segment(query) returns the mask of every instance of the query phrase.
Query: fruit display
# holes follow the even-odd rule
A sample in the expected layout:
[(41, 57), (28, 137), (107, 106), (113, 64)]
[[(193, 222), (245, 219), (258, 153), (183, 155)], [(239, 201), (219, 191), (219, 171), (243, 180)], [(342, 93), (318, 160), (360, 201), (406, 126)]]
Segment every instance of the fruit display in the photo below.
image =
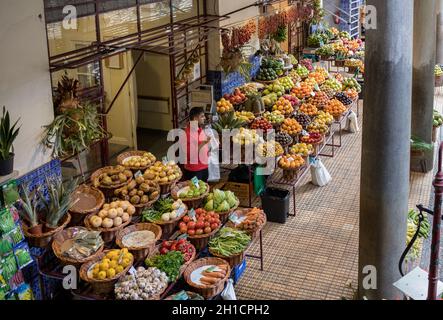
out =
[(291, 94), (286, 94), (288, 95), (284, 95), (283, 98), (291, 102), (291, 105), (294, 107), (298, 106), (300, 103), (300, 101), (295, 95)]
[(160, 223), (164, 223), (175, 220), (179, 218), (185, 214), (187, 209), (186, 205), (179, 199), (175, 201), (171, 198), (165, 198), (161, 199), (154, 204), (153, 208), (142, 211), (142, 222)]
[(292, 93), (299, 99), (303, 99), (308, 98), (312, 95), (313, 91), (313, 86), (312, 86), (305, 82), (302, 82), (298, 84), (292, 89)]
[(325, 79), (329, 78), (329, 72), (325, 68), (317, 66), (314, 71), (314, 72), (322, 74), (325, 78)]
[(344, 79), (344, 76), (342, 74), (338, 73), (334, 73), (333, 75), (332, 73), (332, 77), (338, 81), (338, 82), (342, 83)]
[(134, 215), (136, 211), (135, 207), (127, 201), (115, 201), (108, 204), (104, 204), (103, 208), (96, 214), (90, 216), (88, 221), (92, 229), (109, 229), (119, 227), (124, 224), (131, 220), (132, 215)]
[(300, 112), (309, 116), (313, 116), (317, 115), (318, 111), (318, 110), (315, 105), (314, 105), (310, 103), (304, 103), (300, 106), (299, 111)]
[(156, 234), (153, 232), (149, 230), (141, 230), (137, 231), (133, 231), (123, 236), (121, 240), (121, 245), (122, 243), (123, 247), (134, 249), (135, 248), (141, 249), (154, 245), (157, 239), (156, 238)]
[(274, 141), (267, 141), (269, 142), (262, 143), (257, 146), (257, 153), (262, 157), (268, 158), (269, 157), (276, 157), (281, 156), (284, 152), (283, 147), (278, 142)]
[(116, 249), (108, 251), (102, 259), (98, 262), (92, 265), (87, 274), (89, 279), (102, 280), (113, 279), (119, 275), (123, 273), (124, 270), (133, 264), (133, 255), (125, 248), (120, 250)]
[(260, 137), (259, 136), (255, 130), (251, 130), (244, 128), (240, 128), (238, 133), (233, 137), (233, 142), (240, 145), (246, 145), (255, 144), (259, 142), (260, 141)]
[(440, 65), (435, 65), (434, 72), (435, 76), (439, 77), (443, 75), (443, 71)]
[(277, 74), (279, 76), (281, 76), (283, 73), (284, 65), (283, 61), (276, 59), (263, 59), (261, 64), (261, 68), (264, 69), (270, 69), (274, 70)]
[(353, 102), (353, 100), (348, 97), (345, 93), (341, 92), (339, 92), (333, 97), (338, 100), (346, 106), (352, 104)]
[(299, 134), (303, 129), (301, 125), (294, 119), (290, 118), (287, 118), (283, 123), (281, 129), (281, 131), (288, 134), (292, 136)]
[(354, 101), (354, 100), (358, 99), (359, 95), (359, 94), (355, 89), (351, 88), (344, 91), (344, 92), (348, 98)]
[(333, 27), (332, 26), (329, 30), (329, 31), (334, 37), (338, 37), (340, 32), (337, 28)]
[(345, 67), (351, 67), (363, 69), (364, 67), (364, 66), (363, 62), (359, 59), (352, 59), (354, 58), (345, 60), (345, 64), (344, 62)]
[(288, 76), (286, 77), (281, 78), (277, 81), (279, 82), (282, 87), (283, 85), (284, 90), (287, 92), (288, 92), (294, 87), (294, 83), (290, 77)]
[(320, 92), (315, 92), (315, 95), (309, 98), (308, 102), (318, 108), (322, 108), (328, 103), (329, 99), (328, 95), (324, 92), (322, 91), (318, 91)]
[(256, 78), (256, 80), (261, 81), (272, 81), (278, 79), (278, 76), (275, 70), (274, 69), (262, 68), (261, 68)]
[(320, 88), (321, 91), (319, 92), (323, 92), (328, 98), (328, 99), (332, 99), (334, 96), (336, 92), (328, 86), (322, 85)]
[(300, 61), (300, 65), (305, 67), (309, 72), (312, 72), (314, 70), (313, 63), (311, 59), (304, 59)]
[(317, 55), (329, 57), (329, 56), (333, 56), (335, 53), (334, 47), (330, 44), (326, 44), (316, 50), (315, 53)]
[(343, 81), (343, 90), (351, 89), (355, 89), (358, 93), (361, 93), (361, 86), (355, 78), (345, 78)]
[(169, 280), (167, 274), (156, 268), (150, 268), (146, 269), (143, 267), (138, 267), (136, 273), (133, 275), (127, 275), (120, 279), (118, 283), (115, 286), (114, 292), (117, 300), (152, 300), (157, 298), (165, 291), (168, 286)]
[(152, 166), (146, 170), (143, 176), (146, 180), (154, 181), (160, 184), (165, 184), (173, 182), (180, 179), (182, 175), (181, 169), (179, 167), (174, 161), (170, 161), (165, 163), (158, 161)]
[(314, 121), (307, 127), (307, 131), (310, 133), (319, 133), (324, 135), (329, 131), (329, 127), (328, 126), (324, 124), (319, 122)]
[(156, 162), (156, 157), (151, 153), (147, 152), (140, 156), (131, 156), (123, 160), (121, 164), (122, 165), (127, 168), (132, 168), (136, 169), (141, 168), (146, 168), (150, 166)]
[(324, 44), (325, 40), (324, 36), (320, 33), (313, 33), (308, 37), (307, 42), (308, 46), (314, 48), (318, 48), (322, 46)]
[(299, 76), (303, 79), (308, 77), (309, 73), (309, 71), (306, 67), (302, 65), (298, 65), (296, 71)]
[(299, 155), (303, 157), (306, 157), (312, 154), (314, 150), (313, 146), (310, 144), (302, 143), (298, 143), (294, 145), (289, 149), (289, 153), (292, 154)]
[(433, 117), (433, 126), (435, 127), (439, 127), (443, 125), (443, 117), (438, 111), (434, 110)]
[(218, 121), (212, 124), (212, 128), (218, 132), (220, 134), (222, 134), (223, 130), (231, 130), (241, 128), (244, 123), (242, 120), (236, 117), (235, 113), (232, 112), (219, 115), (219, 117)]
[(283, 95), (285, 92), (286, 91), (283, 85), (281, 85), (279, 81), (276, 81), (276, 82), (267, 86), (263, 92), (263, 95), (267, 96), (268, 95), (272, 93), (274, 93), (279, 97), (283, 96)]
[(216, 189), (211, 193), (209, 194), (205, 200), (204, 208), (206, 211), (225, 212), (230, 210), (238, 206), (239, 202), (238, 198), (237, 198), (233, 192), (229, 191), (224, 191)]
[(273, 125), (279, 125), (284, 122), (285, 116), (279, 111), (273, 111), (271, 112), (265, 112), (263, 116), (263, 117)]
[(303, 113), (298, 113), (294, 118), (303, 128), (307, 128), (307, 127), (311, 122), (311, 118), (307, 115)]
[(286, 116), (289, 116), (293, 114), (294, 110), (294, 109), (291, 102), (283, 97), (279, 99), (273, 107), (272, 111), (278, 111), (282, 113)]
[(189, 242), (184, 239), (179, 239), (181, 240), (163, 241), (159, 249), (159, 254), (164, 255), (171, 251), (177, 251), (182, 253), (183, 255), (184, 261), (185, 263), (190, 261), (194, 256), (195, 258), (196, 251), (195, 247)]
[(233, 105), (238, 105), (243, 104), (246, 100), (246, 96), (245, 94), (241, 92), (239, 88), (236, 88), (234, 91), (233, 95), (225, 94), (223, 98), (226, 100), (227, 100)]
[(279, 97), (278, 97), (276, 93), (270, 93), (262, 98), (264, 105), (268, 108), (273, 106), (277, 102)]
[(149, 203), (158, 199), (160, 195), (160, 188), (157, 183), (146, 179), (142, 176), (138, 176), (135, 180), (133, 180), (127, 185), (123, 187), (119, 188), (114, 191), (114, 195), (122, 200), (128, 201), (134, 205), (145, 205)]
[(191, 217), (189, 214), (183, 217), (182, 221), (179, 224), (180, 234), (186, 234), (190, 237), (205, 235), (209, 234), (218, 229), (221, 225), (220, 217), (217, 213), (213, 212), (208, 212), (205, 210), (200, 208), (194, 211), (195, 216)]
[(305, 161), (302, 156), (301, 156), (297, 154), (290, 154), (282, 156), (278, 162), (278, 166), (284, 170), (294, 170), (298, 169), (304, 165)]
[(132, 179), (133, 175), (132, 171), (127, 169), (123, 166), (118, 165), (114, 167), (108, 167), (101, 169), (101, 173), (97, 175), (93, 175), (93, 185), (96, 187), (103, 187), (108, 188), (117, 187), (121, 185), (126, 183)]
[(234, 108), (231, 102), (228, 100), (224, 98), (221, 99), (221, 100), (217, 102), (217, 113), (222, 114), (234, 111)]
[(192, 181), (187, 181), (179, 191), (178, 189), (177, 195), (179, 199), (185, 200), (189, 199), (198, 198), (205, 194), (208, 190), (208, 187), (206, 183), (200, 180), (198, 180), (197, 184), (199, 185), (198, 186), (193, 183)]
[(292, 80), (294, 84), (302, 80), (299, 74), (298, 74), (296, 69), (294, 69), (290, 71), (288, 76), (291, 77)]
[(339, 81), (334, 78), (329, 78), (331, 79), (327, 79), (323, 85), (326, 87), (330, 87), (329, 88), (336, 92), (340, 92), (342, 89), (342, 85)]
[(301, 142), (303, 143), (312, 144), (316, 144), (322, 141), (324, 136), (318, 133), (310, 133), (307, 135), (305, 135), (300, 138)]
[(308, 77), (314, 79), (318, 85), (319, 85), (323, 84), (326, 80), (326, 78), (323, 73), (317, 72), (311, 72)]
[(324, 124), (329, 126), (329, 125), (333, 123), (334, 119), (332, 115), (327, 112), (321, 111), (320, 110), (316, 118), (315, 119), (316, 122), (319, 123)]
[(313, 78), (308, 78), (304, 80), (304, 83), (312, 87), (313, 89), (314, 90), (317, 86), (318, 88), (318, 85), (315, 79)]
[(172, 250), (164, 254), (159, 254), (152, 257), (148, 257), (145, 261), (145, 265), (148, 267), (153, 267), (158, 269), (166, 274), (170, 282), (173, 282), (177, 280), (180, 274), (180, 270), (184, 262), (184, 255), (179, 251)]
[(251, 236), (244, 232), (244, 231), (228, 227), (223, 227), (217, 234), (214, 238), (210, 240), (209, 244), (209, 248), (210, 252), (223, 257), (230, 257), (241, 253), (246, 250), (251, 241)]
[(351, 40), (351, 34), (350, 36), (349, 32), (345, 31), (341, 31), (338, 36), (339, 38), (344, 39)]
[(265, 218), (266, 216), (262, 209), (256, 208), (251, 208), (253, 209), (248, 209), (240, 211), (236, 211), (233, 215), (236, 219), (233, 219), (240, 222), (234, 224), (236, 229), (246, 231), (250, 231), (252, 232), (264, 226), (265, 222), (266, 222)]
[(247, 96), (253, 94), (257, 94), (257, 92), (261, 89), (263, 89), (263, 84), (257, 83), (251, 82), (253, 83), (247, 83), (239, 88), (241, 92)]
[(331, 99), (333, 100), (330, 100), (326, 106), (325, 105), (324, 111), (329, 113), (330, 114), (335, 117), (339, 117), (340, 116), (346, 111), (346, 107), (340, 101), (336, 99)]
[(251, 129), (258, 130), (262, 130), (265, 132), (266, 132), (273, 129), (273, 125), (267, 120), (264, 118), (256, 118), (251, 125)]
[(243, 123), (247, 123), (252, 122), (255, 118), (254, 114), (252, 112), (242, 111), (238, 111), (236, 112), (235, 113), (235, 118), (243, 122)]
[(289, 134), (282, 132), (278, 132), (275, 137), (275, 141), (279, 143), (279, 144), (283, 146), (287, 146), (293, 143), (293, 139)]

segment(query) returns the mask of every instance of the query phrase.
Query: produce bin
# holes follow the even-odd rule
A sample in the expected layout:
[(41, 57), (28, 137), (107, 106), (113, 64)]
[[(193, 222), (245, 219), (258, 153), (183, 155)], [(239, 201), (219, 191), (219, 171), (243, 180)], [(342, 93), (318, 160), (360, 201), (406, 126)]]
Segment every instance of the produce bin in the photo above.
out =
[(285, 224), (289, 213), (289, 203), (290, 193), (288, 190), (273, 188), (267, 188), (263, 194), (261, 195), (262, 207), (267, 216), (267, 220), (271, 222), (281, 223)]

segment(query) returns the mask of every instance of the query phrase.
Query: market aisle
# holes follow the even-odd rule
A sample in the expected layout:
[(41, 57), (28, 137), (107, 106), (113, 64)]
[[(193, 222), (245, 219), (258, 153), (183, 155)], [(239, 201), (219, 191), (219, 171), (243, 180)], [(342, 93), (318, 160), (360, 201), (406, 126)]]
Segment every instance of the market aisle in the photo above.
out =
[[(237, 286), (238, 299), (330, 299), (353, 298), (353, 291), (349, 286), (349, 282), (355, 287), (357, 283), (359, 190), (360, 172), (361, 132), (354, 134), (343, 132), (342, 146), (333, 158), (322, 157), (323, 162), (333, 177), (333, 181), (327, 187), (319, 188), (311, 184), (310, 173), (304, 178), (297, 190), (297, 216), (289, 219), (285, 225), (268, 223), (264, 231), (265, 271), (261, 272), (257, 261), (248, 258), (247, 270)], [(258, 254), (258, 244), (256, 243), (252, 251)]]

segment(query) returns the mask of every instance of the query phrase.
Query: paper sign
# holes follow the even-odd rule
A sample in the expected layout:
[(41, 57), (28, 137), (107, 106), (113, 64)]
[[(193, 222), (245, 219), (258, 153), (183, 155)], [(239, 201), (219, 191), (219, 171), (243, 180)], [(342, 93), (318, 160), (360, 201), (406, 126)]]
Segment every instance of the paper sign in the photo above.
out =
[(301, 134), (304, 136), (309, 136), (309, 133), (307, 131), (303, 130), (302, 130)]
[(230, 214), (229, 220), (232, 222), (236, 225), (237, 225), (241, 222), (240, 221), (237, 215), (236, 214), (232, 214), (231, 216)]
[(132, 266), (129, 270), (129, 272), (130, 274), (135, 276), (136, 274), (136, 269), (133, 267)]
[(176, 231), (174, 234), (173, 233), (169, 239), (171, 240), (175, 240), (179, 235), (180, 237), (180, 231)]
[(294, 158), (290, 157), (287, 159), (287, 160), (291, 162), (294, 161)]
[(188, 234), (186, 233), (184, 234), (183, 234), (177, 237), (176, 239), (179, 240), (183, 239), (187, 240), (188, 236)]
[(315, 97), (316, 93), (315, 95), (315, 92), (311, 92), (311, 96), (314, 97)]
[(135, 178), (138, 178), (144, 175), (142, 173), (141, 171), (137, 171), (135, 174)]
[(194, 222), (197, 221), (196, 214), (195, 210), (193, 209), (190, 210), (188, 214), (189, 216)]
[(176, 210), (177, 214), (178, 218), (179, 217), (184, 213), (185, 209), (182, 205), (181, 207), (180, 207)]
[(191, 180), (192, 184), (193, 183), (196, 188), (199, 188), (199, 181), (197, 177), (193, 177)]
[(211, 272), (212, 272), (216, 270), (216, 268), (217, 267), (214, 266), (210, 267), (204, 271)]

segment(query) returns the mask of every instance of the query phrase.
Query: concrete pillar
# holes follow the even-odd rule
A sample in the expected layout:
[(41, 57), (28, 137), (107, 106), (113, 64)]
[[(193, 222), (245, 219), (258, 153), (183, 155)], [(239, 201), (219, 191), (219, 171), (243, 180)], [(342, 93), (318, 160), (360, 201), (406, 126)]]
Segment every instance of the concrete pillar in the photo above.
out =
[(443, 65), (443, 0), (437, 0), (437, 33), (436, 54), (436, 64), (438, 64)]
[[(415, 0), (414, 9), (414, 34), (413, 75), (412, 108), (412, 135), (415, 136), (428, 143), (432, 143), (432, 131), (434, 100), (434, 73), (436, 49), (436, 4), (435, 0), (429, 0), (425, 1)], [(428, 172), (432, 170), (434, 154), (433, 150), (425, 152), (424, 156), (411, 157), (411, 170), (419, 172)]]
[(395, 299), (400, 297), (399, 292), (391, 285), (401, 277), (398, 268), (398, 262), (405, 247), (409, 189), (410, 126), (411, 118), (412, 43), (413, 0), (367, 0), (367, 6), (375, 6), (377, 13), (377, 27), (366, 31), (365, 101), (363, 131), (360, 208), (359, 251), (359, 298), (365, 296), (369, 299)]

